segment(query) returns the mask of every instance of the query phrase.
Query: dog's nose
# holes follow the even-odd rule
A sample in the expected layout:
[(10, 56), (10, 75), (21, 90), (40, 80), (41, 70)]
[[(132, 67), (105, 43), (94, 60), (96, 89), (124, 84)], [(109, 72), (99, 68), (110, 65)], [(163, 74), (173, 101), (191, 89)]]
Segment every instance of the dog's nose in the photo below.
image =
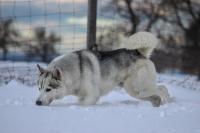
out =
[(37, 100), (36, 103), (37, 105), (41, 105), (42, 103), (42, 102)]

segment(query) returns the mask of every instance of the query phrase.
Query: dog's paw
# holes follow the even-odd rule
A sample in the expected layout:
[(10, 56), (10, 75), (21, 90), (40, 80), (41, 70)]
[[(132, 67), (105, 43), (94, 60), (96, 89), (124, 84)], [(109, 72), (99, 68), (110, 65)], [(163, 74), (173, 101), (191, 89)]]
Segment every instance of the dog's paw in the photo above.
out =
[(161, 97), (159, 96), (153, 95), (155, 96), (151, 96), (153, 99), (152, 104), (154, 107), (158, 107), (163, 104)]

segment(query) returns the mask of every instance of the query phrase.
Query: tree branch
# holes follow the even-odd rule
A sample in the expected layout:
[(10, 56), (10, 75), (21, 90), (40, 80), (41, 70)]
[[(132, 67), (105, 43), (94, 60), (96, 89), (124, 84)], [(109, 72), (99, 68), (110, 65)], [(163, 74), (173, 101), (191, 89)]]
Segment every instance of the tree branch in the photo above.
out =
[(131, 20), (132, 24), (133, 24), (131, 33), (134, 34), (136, 32), (136, 28), (139, 22), (139, 21), (136, 16), (134, 12), (131, 7), (131, 4), (132, 0), (125, 0), (125, 2), (128, 8), (129, 13), (131, 16)]
[(172, 1), (174, 0), (171, 0), (171, 3), (174, 9), (175, 13), (178, 23), (178, 24), (185, 32), (187, 30), (184, 26), (181, 21), (181, 19), (178, 13), (178, 6), (176, 5), (177, 4)]
[(151, 28), (153, 23), (158, 19), (159, 15), (158, 16), (159, 9), (157, 9), (157, 12), (156, 12), (154, 17), (154, 9), (155, 7), (151, 1), (151, 15), (149, 15), (150, 22), (149, 22), (147, 27), (146, 30), (146, 31), (150, 31)]
[(189, 12), (193, 18), (194, 20), (198, 22), (198, 20), (195, 15), (192, 9), (191, 5), (191, 1), (190, 0), (186, 0), (187, 5), (189, 10)]

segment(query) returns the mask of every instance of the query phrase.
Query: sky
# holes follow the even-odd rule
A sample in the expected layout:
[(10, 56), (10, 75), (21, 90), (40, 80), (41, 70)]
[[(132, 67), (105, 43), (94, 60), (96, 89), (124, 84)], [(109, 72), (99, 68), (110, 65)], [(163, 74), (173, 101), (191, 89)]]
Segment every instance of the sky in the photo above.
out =
[[(14, 20), (14, 27), (19, 31), (22, 36), (18, 39), (21, 40), (32, 39), (34, 31), (33, 29), (37, 27), (46, 27), (47, 32), (48, 31), (53, 31), (55, 32), (63, 38), (62, 44), (67, 44), (68, 46), (62, 48), (67, 49), (70, 47), (72, 47), (71, 43), (80, 43), (82, 44), (77, 47), (83, 48), (85, 45), (86, 39), (86, 31), (87, 21), (84, 21), (87, 15), (87, 1), (85, 0), (73, 0), (75, 1), (69, 0), (34, 0), (30, 1), (16, 0), (4, 0), (1, 4), (1, 15), (4, 19), (17, 17)], [(64, 38), (78, 38), (76, 39), (71, 39), (67, 40)], [(77, 24), (75, 20), (79, 22)], [(61, 12), (61, 14), (58, 13)]]
[[(88, 0), (1, 0), (0, 6), (1, 12), (0, 16), (4, 19), (13, 18), (14, 22), (14, 26), (17, 31), (19, 31), (22, 36), (18, 40), (20, 41), (32, 39), (34, 34), (34, 29), (38, 27), (45, 27), (47, 32), (53, 31), (57, 33), (58, 35), (62, 37), (62, 42), (55, 48), (62, 54), (68, 51), (82, 49), (86, 48), (87, 26)], [(107, 13), (102, 11), (104, 5), (109, 4), (107, 1), (98, 1), (97, 25), (97, 36), (107, 31), (103, 32), (102, 31), (103, 28), (108, 27), (115, 24), (119, 22), (119, 20), (113, 19), (117, 16), (112, 13)], [(22, 52), (24, 51), (19, 49), (18, 52)]]
[[(62, 42), (57, 45), (56, 48), (59, 54), (62, 54), (67, 52), (86, 48), (87, 28), (88, 1), (89, 0), (0, 0), (0, 18), (5, 19), (12, 18), (14, 22), (14, 28), (22, 35), (17, 39), (20, 41), (29, 40), (33, 38), (35, 28), (40, 27), (45, 27), (47, 33), (53, 31), (57, 33), (62, 38)], [(105, 5), (113, 5), (108, 7), (114, 9), (115, 5), (116, 4), (112, 4), (112, 0), (98, 0), (97, 7), (97, 39), (101, 35), (110, 32), (114, 29), (113, 34), (120, 32), (121, 38), (121, 45), (128, 38), (124, 36), (124, 32), (120, 30), (116, 25), (121, 24), (127, 28), (125, 29), (130, 29), (130, 23), (126, 20), (120, 18), (118, 14), (111, 9), (109, 13), (107, 10)], [(163, 29), (161, 34), (172, 34), (176, 33), (179, 37), (177, 28), (175, 28), (171, 25), (167, 25), (161, 20), (155, 25), (159, 28)], [(143, 19), (143, 22), (138, 29), (144, 30), (147, 21)], [(134, 2), (138, 1), (140, 3), (132, 5), (142, 6), (144, 4), (139, 0), (135, 0)], [(20, 47), (16, 52), (25, 52)], [(121, 4), (122, 7), (126, 8), (122, 2)], [(182, 35), (182, 32), (179, 33)]]

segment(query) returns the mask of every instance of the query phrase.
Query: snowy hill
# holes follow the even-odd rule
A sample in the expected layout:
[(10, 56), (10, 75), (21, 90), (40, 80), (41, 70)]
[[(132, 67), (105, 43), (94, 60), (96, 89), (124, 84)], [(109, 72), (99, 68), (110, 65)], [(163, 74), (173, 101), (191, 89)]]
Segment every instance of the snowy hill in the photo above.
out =
[(0, 132), (3, 133), (72, 133), (172, 133), (196, 133), (200, 132), (200, 91), (195, 91), (172, 84), (164, 83), (168, 89), (171, 97), (172, 103), (155, 108), (148, 102), (138, 100), (129, 96), (125, 91), (117, 89), (105, 97), (101, 98), (99, 102), (95, 105), (87, 107), (77, 106), (76, 103), (76, 97), (70, 96), (66, 97), (61, 100), (54, 101), (50, 106), (35, 106), (35, 100), (38, 95), (38, 87), (27, 87), (12, 80), (8, 85), (0, 86)]

